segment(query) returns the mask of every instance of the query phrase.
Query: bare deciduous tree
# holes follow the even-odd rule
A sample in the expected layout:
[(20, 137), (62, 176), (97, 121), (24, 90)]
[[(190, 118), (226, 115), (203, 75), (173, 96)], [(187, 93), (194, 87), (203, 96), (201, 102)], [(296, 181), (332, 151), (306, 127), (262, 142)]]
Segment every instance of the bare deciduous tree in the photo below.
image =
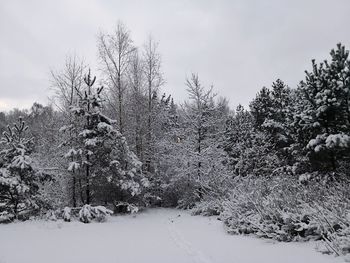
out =
[(68, 112), (70, 106), (75, 104), (77, 97), (77, 90), (81, 90), (83, 83), (83, 77), (86, 66), (84, 63), (83, 59), (78, 58), (75, 54), (71, 56), (67, 56), (63, 70), (59, 71), (51, 71), (52, 85), (51, 87), (55, 94), (53, 99), (54, 103), (60, 110), (64, 112)]
[(120, 130), (123, 134), (125, 128), (124, 119), (124, 100), (126, 89), (126, 82), (125, 77), (130, 61), (131, 56), (135, 49), (133, 46), (133, 42), (131, 38), (130, 33), (123, 23), (119, 22), (116, 28), (112, 34), (105, 34), (101, 33), (98, 40), (98, 44), (99, 56), (103, 67), (102, 69), (108, 80), (108, 84), (110, 91), (111, 98), (109, 99), (110, 105), (116, 112)]
[(144, 143), (145, 123), (142, 117), (146, 109), (145, 98), (145, 94), (146, 96), (144, 81), (145, 81), (144, 74), (143, 70), (144, 64), (137, 49), (134, 53), (130, 62), (130, 66), (128, 72), (129, 97), (128, 102), (131, 120), (130, 124), (129, 124), (132, 135), (132, 139), (134, 142), (135, 147), (135, 151), (140, 160), (143, 161), (144, 149)]
[(152, 141), (153, 140), (152, 135), (154, 115), (154, 102), (157, 96), (159, 89), (164, 83), (163, 75), (161, 69), (161, 57), (158, 51), (158, 43), (154, 40), (152, 36), (149, 36), (148, 40), (144, 46), (143, 54), (144, 66), (144, 73), (146, 82), (147, 92), (147, 117), (148, 121), (147, 128), (147, 146), (146, 169), (148, 172), (152, 172), (152, 160), (153, 156), (152, 149), (153, 148)]

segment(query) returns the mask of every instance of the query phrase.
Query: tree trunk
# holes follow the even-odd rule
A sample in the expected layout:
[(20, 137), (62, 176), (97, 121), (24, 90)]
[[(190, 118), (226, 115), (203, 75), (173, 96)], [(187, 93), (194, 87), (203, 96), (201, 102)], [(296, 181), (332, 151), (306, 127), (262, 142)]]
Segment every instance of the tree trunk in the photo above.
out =
[[(90, 186), (89, 175), (90, 169), (89, 171), (89, 167), (87, 164), (86, 169), (86, 204), (90, 204)], [(88, 157), (87, 160), (88, 162)]]
[(119, 125), (120, 131), (123, 135), (124, 129), (123, 125), (122, 112), (122, 96), (120, 88), (118, 94), (118, 98), (119, 114)]
[(76, 207), (77, 206), (76, 197), (76, 178), (77, 177), (73, 176), (73, 180), (72, 191), (72, 197), (73, 207)]
[(81, 184), (81, 179), (80, 178), (78, 179), (79, 185), (80, 190), (79, 188), (81, 203), (84, 204), (85, 204), (83, 193), (82, 182)]
[(147, 133), (147, 137), (148, 151), (146, 163), (147, 163), (147, 167), (146, 167), (148, 172), (151, 172), (151, 151), (152, 153), (151, 146), (152, 134), (151, 130), (152, 126), (151, 120), (152, 110), (152, 84), (150, 79), (148, 85), (148, 125), (147, 129), (148, 129)]

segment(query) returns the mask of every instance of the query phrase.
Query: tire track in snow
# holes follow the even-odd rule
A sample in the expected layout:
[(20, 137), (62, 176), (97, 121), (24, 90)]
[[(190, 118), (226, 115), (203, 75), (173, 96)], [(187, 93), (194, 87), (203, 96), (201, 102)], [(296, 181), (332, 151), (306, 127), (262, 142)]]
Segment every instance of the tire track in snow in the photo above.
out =
[(173, 219), (169, 218), (165, 223), (167, 226), (168, 231), (170, 234), (171, 239), (174, 241), (175, 245), (186, 252), (191, 258), (194, 263), (212, 263), (212, 261), (200, 251), (194, 248), (189, 241), (185, 239), (185, 238), (175, 227)]

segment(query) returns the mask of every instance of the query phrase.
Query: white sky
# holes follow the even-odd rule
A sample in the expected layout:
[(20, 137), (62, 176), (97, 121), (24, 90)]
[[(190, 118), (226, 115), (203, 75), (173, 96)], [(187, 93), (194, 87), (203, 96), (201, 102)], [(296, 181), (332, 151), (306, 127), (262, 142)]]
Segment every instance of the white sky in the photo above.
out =
[(85, 59), (93, 69), (97, 69), (97, 58), (96, 37), (99, 30), (111, 31), (119, 19), (130, 29), (135, 44), (141, 46), (150, 33), (157, 39), (162, 56), (164, 73), (167, 82), (163, 88), (164, 92), (172, 94), (179, 103), (186, 98), (185, 78), (196, 71), (206, 86), (213, 84), (217, 93), (228, 98), (234, 107), (239, 103), (247, 105), (262, 86), (268, 86), (279, 77), (292, 87), (296, 87), (298, 83), (304, 76), (304, 70), (310, 68), (311, 59), (315, 58), (319, 61), (329, 57), (328, 52), (340, 41), (350, 49), (349, 23), (350, 0), (239, 0), (235, 1), (183, 0), (150, 0), (144, 1), (120, 0), (21, 0), (0, 0), (0, 111), (16, 107), (21, 108), (28, 107), (35, 101), (46, 103), (49, 94), (50, 78), (50, 70), (62, 68), (67, 54), (75, 53)]

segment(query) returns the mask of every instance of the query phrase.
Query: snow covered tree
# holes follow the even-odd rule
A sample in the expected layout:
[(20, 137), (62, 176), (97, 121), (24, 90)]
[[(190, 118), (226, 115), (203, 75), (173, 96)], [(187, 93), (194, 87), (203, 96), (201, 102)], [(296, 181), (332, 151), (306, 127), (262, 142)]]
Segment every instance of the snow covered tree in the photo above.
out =
[(326, 61), (317, 65), (313, 59), (312, 64), (312, 72), (306, 72), (306, 80), (301, 82), (298, 94), (299, 105), (298, 112), (295, 117), (295, 122), (299, 136), (299, 140), (304, 146), (308, 152), (311, 163), (316, 169), (333, 170), (337, 169), (337, 162), (344, 158), (349, 158), (350, 136), (350, 68), (349, 51), (339, 43), (337, 49), (331, 51), (331, 62)]
[(254, 100), (250, 103), (250, 108), (252, 116), (253, 114), (254, 119), (255, 127), (259, 129), (267, 118), (270, 116), (270, 110), (272, 106), (272, 104), (271, 93), (269, 89), (265, 87), (263, 87), (259, 92)]
[[(84, 73), (87, 66), (85, 64), (82, 58), (78, 58), (75, 54), (74, 56), (67, 56), (64, 66), (61, 70), (51, 71), (51, 80), (52, 84), (51, 88), (54, 92), (53, 100), (52, 101), (58, 110), (52, 118), (44, 123), (48, 127), (45, 131), (45, 134), (51, 134), (60, 130), (56, 127), (67, 126), (72, 127), (77, 125), (74, 115), (70, 110), (73, 105), (76, 105), (79, 99), (78, 93), (83, 92), (84, 86)], [(47, 189), (46, 194), (49, 194), (49, 191), (65, 193), (58, 199), (65, 204), (70, 203), (73, 207), (77, 207), (78, 193), (78, 189), (81, 184), (81, 179), (65, 171), (66, 169), (66, 164), (61, 161), (61, 157), (67, 149), (64, 147), (55, 147), (54, 142), (69, 141), (71, 145), (77, 136), (78, 135), (71, 130), (63, 134), (58, 132), (58, 138), (50, 138), (49, 150), (56, 151), (56, 156), (45, 155), (55, 161), (59, 170), (55, 171), (54, 182), (50, 182), (50, 186), (51, 190)], [(67, 145), (66, 147), (71, 147)]]
[(29, 127), (28, 131), (28, 135), (33, 138), (33, 142), (35, 146), (34, 150), (31, 156), (33, 165), (42, 171), (46, 174), (50, 175), (50, 180), (46, 181), (40, 191), (43, 200), (48, 204), (50, 208), (58, 208), (67, 203), (68, 196), (67, 187), (71, 185), (67, 175), (64, 171), (62, 163), (62, 156), (65, 149), (58, 147), (62, 139), (59, 129), (66, 120), (61, 112), (55, 111), (52, 106), (44, 106), (38, 103), (34, 103), (31, 108), (29, 113), (26, 119), (26, 123)]
[(213, 94), (212, 89), (206, 90), (200, 83), (198, 76), (193, 74), (191, 78), (187, 80), (187, 86), (190, 100), (183, 105), (183, 112), (182, 123), (183, 131), (178, 143), (179, 154), (178, 159), (179, 166), (177, 170), (177, 181), (187, 185), (181, 205), (186, 206), (193, 205), (194, 202), (200, 200), (207, 192), (211, 191), (225, 180), (228, 174), (226, 165), (227, 159), (226, 153), (219, 147), (219, 139), (222, 134), (225, 120), (223, 108), (219, 107), (214, 101), (215, 94)]
[(41, 181), (45, 178), (33, 166), (31, 156), (34, 146), (32, 138), (26, 136), (26, 132), (28, 128), (25, 124), (21, 117), (19, 121), (13, 125), (13, 127), (8, 126), (7, 131), (3, 133), (3, 137), (1, 138), (0, 165), (0, 211), (3, 217), (6, 213), (9, 219), (18, 218), (24, 218), (31, 212), (40, 207), (39, 206), (38, 192)]
[(255, 127), (260, 131), (264, 131), (271, 139), (277, 149), (280, 149), (290, 145), (292, 141), (290, 131), (290, 124), (292, 123), (293, 119), (291, 108), (293, 94), (290, 88), (279, 79), (272, 84), (272, 89), (271, 91), (265, 87), (260, 91), (255, 99), (250, 103), (251, 112), (254, 117), (255, 123)]
[(161, 70), (161, 57), (158, 51), (158, 43), (150, 35), (147, 42), (144, 46), (143, 55), (144, 65), (143, 69), (145, 78), (147, 93), (147, 120), (146, 137), (145, 164), (145, 170), (150, 173), (154, 173), (154, 157), (155, 151), (154, 138), (156, 115), (156, 106), (158, 99), (158, 95), (159, 89), (164, 82), (163, 76)]
[(231, 116), (229, 116), (226, 122), (226, 129), (223, 138), (222, 147), (227, 153), (229, 157), (229, 161), (228, 165), (232, 171), (233, 171), (238, 175), (242, 175), (240, 170), (236, 166), (246, 148), (252, 147), (252, 139), (254, 132), (254, 124), (252, 115), (240, 104), (236, 109), (235, 113)]
[(146, 143), (147, 122), (147, 118), (144, 118), (145, 114), (147, 111), (147, 100), (145, 84), (144, 67), (144, 62), (139, 54), (138, 50), (135, 50), (131, 58), (130, 65), (128, 72), (128, 87), (129, 87), (126, 100), (126, 109), (127, 113), (126, 126), (126, 130), (124, 134), (139, 159), (143, 162), (145, 153)]
[(103, 101), (100, 95), (104, 87), (95, 89), (93, 86), (97, 77), (91, 78), (90, 72), (84, 79), (86, 86), (84, 93), (78, 93), (80, 98), (77, 105), (71, 108), (77, 120), (78, 126), (63, 127), (64, 132), (73, 129), (77, 136), (70, 149), (64, 156), (70, 160), (68, 168), (69, 171), (78, 173), (84, 182), (83, 188), (85, 193), (84, 203), (89, 204), (94, 200), (96, 202), (112, 202), (118, 200), (125, 201), (125, 198), (131, 198), (140, 194), (144, 187), (148, 186), (148, 180), (142, 174), (141, 167), (141, 163), (133, 152), (128, 147), (125, 137), (114, 127), (116, 122), (110, 119), (101, 113), (102, 103)]
[(222, 147), (227, 153), (229, 157), (229, 167), (233, 172), (235, 176), (243, 176), (243, 177), (251, 175), (256, 176), (270, 176), (276, 168), (280, 165), (280, 161), (277, 155), (271, 136), (266, 134), (265, 132), (254, 128), (255, 120), (251, 113), (245, 110), (240, 104), (235, 111), (234, 115), (229, 117), (226, 123), (226, 130), (223, 139)]
[(61, 112), (65, 113), (69, 113), (69, 108), (74, 104), (75, 104), (78, 98), (77, 91), (81, 91), (83, 87), (84, 83), (83, 79), (86, 66), (84, 63), (83, 59), (79, 58), (75, 55), (73, 56), (67, 56), (63, 69), (59, 71), (51, 71), (51, 80), (52, 84), (51, 88), (54, 93), (53, 100), (52, 100), (55, 105)]
[[(260, 145), (262, 148), (256, 152), (270, 152), (272, 155), (273, 162), (276, 168), (284, 170), (295, 163), (297, 155), (295, 156), (297, 145), (295, 144), (296, 138), (295, 129), (293, 125), (295, 108), (296, 92), (288, 87), (284, 82), (278, 79), (272, 84), (271, 90), (264, 87), (258, 94), (255, 99), (251, 102), (250, 107), (254, 122), (255, 133), (253, 138), (257, 139), (263, 137), (266, 142), (266, 149), (263, 149), (265, 145), (258, 143), (251, 146), (254, 147)], [(271, 164), (266, 166), (268, 166), (272, 168)]]
[(1, 134), (5, 131), (6, 127), (6, 116), (4, 112), (0, 112), (0, 134)]
[(292, 141), (292, 137), (290, 129), (290, 125), (293, 120), (291, 104), (292, 104), (294, 95), (291, 89), (282, 81), (279, 79), (272, 84), (271, 99), (272, 97), (272, 105), (270, 115), (263, 124), (263, 126), (266, 132), (271, 135), (273, 141), (278, 149), (289, 146)]
[(133, 42), (129, 31), (122, 22), (118, 22), (117, 26), (112, 34), (100, 34), (98, 42), (99, 57), (101, 61), (104, 73), (106, 77), (106, 82), (110, 92), (108, 99), (109, 105), (118, 122), (118, 128), (123, 134), (125, 130), (125, 97), (127, 89), (127, 80), (126, 75), (134, 51)]
[(149, 198), (151, 203), (161, 203), (164, 205), (174, 205), (176, 201), (173, 194), (168, 187), (171, 185), (171, 181), (176, 174), (176, 170), (178, 162), (177, 159), (179, 152), (177, 145), (179, 138), (179, 130), (177, 106), (175, 104), (172, 98), (163, 94), (160, 100), (154, 101), (154, 109), (156, 113), (153, 125), (153, 158), (154, 158), (153, 165), (154, 173), (149, 173), (148, 177), (151, 182), (151, 187), (149, 193)]

